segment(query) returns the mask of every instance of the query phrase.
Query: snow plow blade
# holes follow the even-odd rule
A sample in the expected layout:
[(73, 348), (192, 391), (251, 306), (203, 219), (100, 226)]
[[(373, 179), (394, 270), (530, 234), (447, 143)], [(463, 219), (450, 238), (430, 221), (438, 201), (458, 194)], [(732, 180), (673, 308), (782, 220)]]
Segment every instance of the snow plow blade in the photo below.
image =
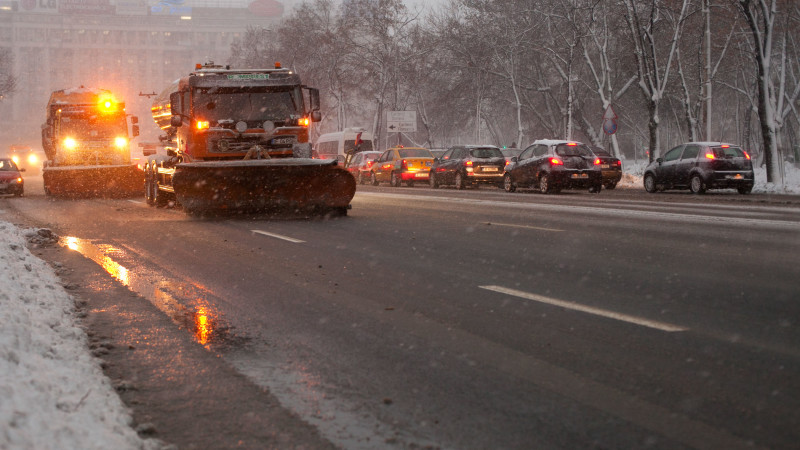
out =
[(74, 198), (99, 197), (123, 197), (140, 196), (144, 182), (144, 172), (135, 165), (99, 165), (97, 166), (63, 166), (45, 167), (42, 171), (45, 193), (52, 196)]
[(290, 212), (323, 213), (331, 212), (345, 215), (356, 190), (355, 180), (351, 174), (337, 165), (336, 161), (301, 158), (274, 159), (184, 163), (177, 164), (172, 181), (177, 200), (189, 213), (282, 211)]

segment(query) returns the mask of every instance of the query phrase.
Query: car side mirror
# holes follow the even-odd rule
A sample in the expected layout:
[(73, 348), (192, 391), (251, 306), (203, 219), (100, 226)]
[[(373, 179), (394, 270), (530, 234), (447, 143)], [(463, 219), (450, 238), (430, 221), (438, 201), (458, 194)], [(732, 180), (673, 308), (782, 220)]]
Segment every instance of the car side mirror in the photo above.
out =
[(510, 159), (510, 160), (512, 163), (516, 163), (518, 161), (518, 157), (516, 156), (515, 156)]
[(664, 160), (662, 160), (664, 159), (660, 157), (656, 159), (656, 162), (660, 164), (662, 164)]
[(26, 170), (26, 168), (22, 167), (24, 168), (18, 168), (19, 172), (25, 172)]

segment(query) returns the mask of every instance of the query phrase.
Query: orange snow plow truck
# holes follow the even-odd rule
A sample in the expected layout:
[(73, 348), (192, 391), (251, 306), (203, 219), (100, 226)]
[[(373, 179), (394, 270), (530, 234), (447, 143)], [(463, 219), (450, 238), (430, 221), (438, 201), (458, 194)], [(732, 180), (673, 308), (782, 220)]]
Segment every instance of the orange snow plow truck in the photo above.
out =
[(279, 210), (304, 213), (346, 215), (356, 188), (355, 180), (349, 172), (337, 166), (336, 161), (312, 159), (308, 126), (321, 118), (318, 90), (304, 86), (296, 73), (277, 64), (274, 69), (253, 69), (237, 70), (212, 64), (198, 65), (194, 72), (175, 81), (156, 97), (152, 106), (152, 114), (157, 125), (166, 133), (159, 138), (165, 143), (166, 155), (150, 155), (145, 172), (145, 198), (150, 205), (165, 205), (174, 200), (190, 214)]
[[(42, 126), (42, 144), (47, 159), (44, 163), (42, 173), (46, 195), (65, 197), (126, 196), (140, 194), (144, 176), (143, 171), (131, 163), (130, 150), (130, 138), (139, 135), (138, 117), (126, 115), (124, 103), (117, 101), (109, 90), (89, 88), (82, 87), (53, 91), (48, 102), (46, 122)], [(128, 117), (131, 123), (131, 134), (128, 133)]]

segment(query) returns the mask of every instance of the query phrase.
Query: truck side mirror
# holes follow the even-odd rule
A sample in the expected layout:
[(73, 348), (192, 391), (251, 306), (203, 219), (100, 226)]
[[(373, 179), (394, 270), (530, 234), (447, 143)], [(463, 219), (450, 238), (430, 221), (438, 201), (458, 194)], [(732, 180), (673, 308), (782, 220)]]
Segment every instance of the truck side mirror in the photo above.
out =
[(316, 110), (311, 112), (311, 121), (314, 122), (320, 122), (322, 118), (321, 112), (318, 110)]
[(320, 111), (320, 97), (319, 90), (315, 88), (309, 88), (309, 92), (311, 111)]
[(173, 127), (180, 127), (182, 124), (182, 118), (178, 115), (172, 115), (170, 121), (170, 125)]
[(131, 118), (131, 123), (134, 124), (138, 124), (139, 121), (138, 116), (132, 115)]
[(139, 125), (132, 125), (132, 136), (135, 137), (139, 136), (140, 132), (140, 130)]
[(179, 92), (174, 92), (169, 95), (170, 101), (170, 109), (173, 116), (181, 114), (181, 98)]

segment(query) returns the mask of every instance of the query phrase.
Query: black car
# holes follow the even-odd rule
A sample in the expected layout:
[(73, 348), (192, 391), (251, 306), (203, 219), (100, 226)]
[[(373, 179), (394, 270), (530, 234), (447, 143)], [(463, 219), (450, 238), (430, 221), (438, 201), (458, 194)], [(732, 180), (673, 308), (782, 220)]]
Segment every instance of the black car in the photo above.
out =
[(518, 188), (528, 188), (537, 189), (542, 193), (556, 193), (563, 189), (579, 189), (588, 188), (589, 192), (598, 193), (602, 188), (602, 174), (600, 169), (601, 161), (591, 150), (588, 146), (580, 142), (560, 140), (538, 140), (528, 147), (506, 167), (504, 177), (504, 187), (507, 192), (513, 192)]
[(11, 158), (0, 158), (0, 194), (12, 194), (16, 196), (22, 196), (24, 193), (24, 181), (21, 174), (25, 169), (19, 169), (15, 163)]
[(645, 189), (650, 193), (667, 189), (687, 189), (699, 195), (708, 189), (727, 188), (736, 188), (741, 195), (751, 193), (754, 183), (754, 174), (752, 162), (749, 155), (738, 146), (720, 142), (692, 142), (677, 146), (647, 166), (643, 177)]
[(605, 150), (598, 147), (591, 147), (592, 151), (601, 161), (600, 167), (602, 175), (603, 185), (605, 189), (614, 189), (622, 177), (622, 164), (621, 160), (615, 157)]
[(431, 187), (436, 188), (441, 185), (452, 184), (458, 189), (481, 184), (493, 184), (502, 187), (502, 179), (506, 159), (498, 147), (487, 145), (465, 145), (451, 147), (442, 156), (435, 159), (432, 166), (429, 181)]

